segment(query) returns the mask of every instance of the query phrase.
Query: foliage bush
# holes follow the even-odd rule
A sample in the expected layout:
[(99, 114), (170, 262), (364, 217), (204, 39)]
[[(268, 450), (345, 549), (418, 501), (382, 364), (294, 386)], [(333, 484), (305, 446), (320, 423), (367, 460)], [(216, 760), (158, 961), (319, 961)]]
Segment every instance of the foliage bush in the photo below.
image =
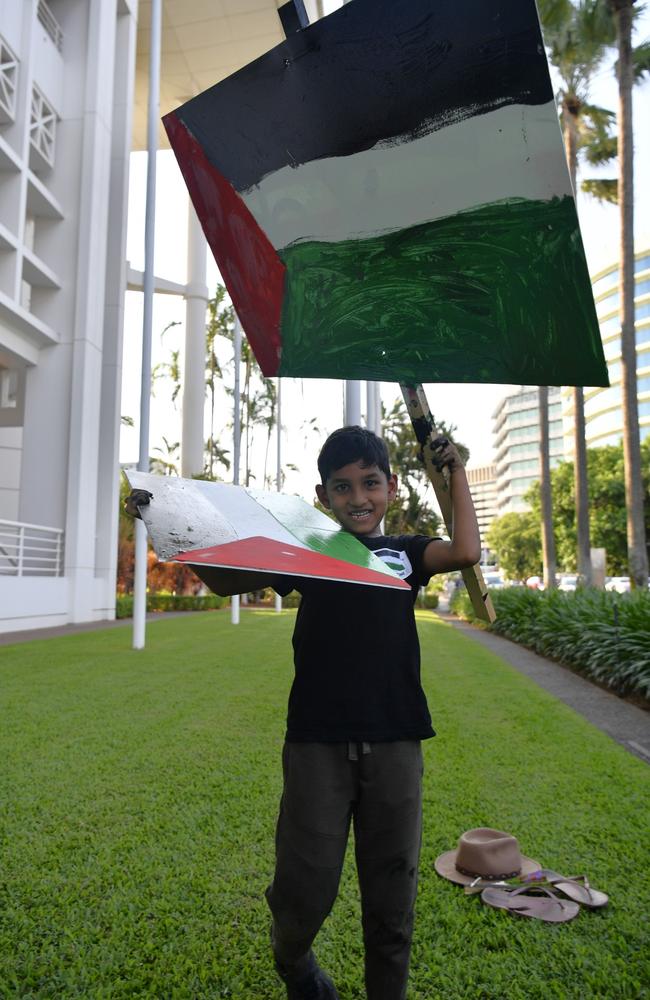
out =
[(422, 598), (418, 600), (417, 606), (422, 607), (426, 609), (433, 610), (437, 608), (439, 603), (439, 595), (438, 593), (427, 588)]
[[(220, 608), (229, 603), (229, 598), (211, 594), (203, 596), (191, 595), (179, 595), (155, 593), (147, 594), (147, 612), (162, 611), (200, 611)], [(131, 617), (133, 613), (133, 594), (118, 595), (116, 599), (116, 615), (117, 619)]]
[(300, 603), (301, 597), (300, 593), (294, 590), (284, 597), (283, 598), (283, 609), (293, 609), (298, 607)]
[[(531, 648), (538, 653), (553, 658), (624, 695), (637, 694), (650, 700), (650, 592), (636, 591), (624, 595), (588, 588), (574, 592), (540, 591), (515, 587), (495, 591), (491, 594), (497, 617), (490, 630)], [(459, 593), (452, 601), (451, 610), (460, 617), (473, 621), (473, 613), (466, 593)]]

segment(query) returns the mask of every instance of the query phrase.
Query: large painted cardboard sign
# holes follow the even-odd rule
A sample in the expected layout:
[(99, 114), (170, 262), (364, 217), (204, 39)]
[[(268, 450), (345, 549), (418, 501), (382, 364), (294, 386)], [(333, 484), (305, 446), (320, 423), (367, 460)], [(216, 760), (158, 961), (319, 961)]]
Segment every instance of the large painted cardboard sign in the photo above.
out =
[(289, 577), (303, 577), (402, 589), (410, 587), (388, 565), (328, 517), (297, 497), (226, 484), (159, 476), (129, 470), (126, 474), (130, 487), (149, 491), (154, 496), (150, 503), (139, 508), (158, 559), (186, 563), (198, 572), (212, 590), (221, 595), (237, 594), (252, 589), (247, 575), (260, 573)]
[(411, 384), (430, 381), (607, 385), (608, 380), (589, 279), (534, 0), (357, 0), (296, 34), (254, 62), (165, 117), (164, 123), (208, 241), (264, 374), (393, 380)]

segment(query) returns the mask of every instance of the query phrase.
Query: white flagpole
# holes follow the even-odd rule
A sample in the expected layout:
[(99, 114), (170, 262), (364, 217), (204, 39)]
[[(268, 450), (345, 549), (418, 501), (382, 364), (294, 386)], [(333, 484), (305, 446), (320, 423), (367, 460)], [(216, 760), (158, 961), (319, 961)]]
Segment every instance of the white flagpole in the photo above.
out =
[[(152, 322), (154, 272), (155, 212), (157, 134), (159, 115), (160, 63), (162, 6), (160, 0), (152, 0), (151, 10), (147, 143), (148, 154), (147, 165), (145, 230), (145, 260), (143, 290), (143, 330), (138, 471), (149, 473), (150, 398), (151, 386)], [(140, 519), (135, 521), (135, 553), (133, 631), (133, 648), (137, 650), (145, 647), (147, 570), (147, 537), (145, 525)]]
[[(277, 458), (276, 487), (278, 492), (281, 492), (282, 486), (281, 449), (282, 422), (281, 405), (281, 378), (278, 377), (277, 382)], [(282, 596), (276, 592), (275, 597), (275, 612), (282, 612)]]
[[(233, 444), (233, 484), (239, 485), (240, 448), (241, 428), (240, 403), (240, 378), (242, 330), (238, 316), (235, 313), (234, 335), (233, 339), (234, 349), (234, 410), (233, 433), (234, 437)], [(239, 624), (240, 612), (240, 594), (231, 596), (231, 621), (233, 625)]]

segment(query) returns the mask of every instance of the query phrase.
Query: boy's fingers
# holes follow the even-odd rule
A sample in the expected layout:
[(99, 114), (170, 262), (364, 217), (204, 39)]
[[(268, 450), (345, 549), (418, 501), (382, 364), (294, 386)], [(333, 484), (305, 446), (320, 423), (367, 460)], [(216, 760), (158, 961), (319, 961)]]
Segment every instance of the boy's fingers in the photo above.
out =
[(456, 448), (447, 438), (439, 437), (434, 440), (431, 444), (433, 462), (440, 472), (446, 465), (452, 472), (460, 460)]
[(131, 516), (141, 519), (141, 516), (138, 507), (149, 504), (154, 495), (148, 491), (139, 489), (141, 490), (133, 490), (126, 498), (124, 504), (125, 511)]

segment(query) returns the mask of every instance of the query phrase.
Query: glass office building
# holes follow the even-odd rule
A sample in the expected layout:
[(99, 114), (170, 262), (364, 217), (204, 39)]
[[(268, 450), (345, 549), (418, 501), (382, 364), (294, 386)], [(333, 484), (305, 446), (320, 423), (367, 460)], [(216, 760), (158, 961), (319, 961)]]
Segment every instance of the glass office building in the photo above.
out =
[[(493, 435), (496, 469), (497, 506), (498, 516), (514, 511), (520, 512), (530, 509), (523, 498), (530, 486), (540, 478), (539, 457), (540, 430), (539, 425), (539, 395), (537, 387), (524, 386), (503, 398), (493, 413)], [(563, 458), (563, 434), (561, 389), (552, 386), (549, 390), (549, 444), (552, 468)]]
[[(611, 384), (609, 388), (585, 388), (586, 445), (590, 448), (620, 443), (623, 433), (621, 370), (619, 266), (616, 262), (594, 276), (592, 284)], [(650, 247), (635, 254), (635, 302), (638, 406), (641, 441), (650, 434)], [(563, 389), (563, 408), (566, 457), (573, 458), (573, 418), (571, 389)]]

